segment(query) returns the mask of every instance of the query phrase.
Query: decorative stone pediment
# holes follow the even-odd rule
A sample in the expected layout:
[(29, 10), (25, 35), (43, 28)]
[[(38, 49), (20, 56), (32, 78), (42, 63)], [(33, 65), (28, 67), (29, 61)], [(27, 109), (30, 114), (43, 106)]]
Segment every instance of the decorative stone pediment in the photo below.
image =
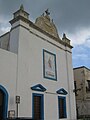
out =
[(35, 24), (37, 26), (46, 32), (57, 38), (59, 38), (59, 37), (56, 26), (55, 25), (53, 21), (52, 19), (51, 21), (49, 14), (51, 14), (47, 11), (49, 10), (44, 11), (46, 12), (46, 15), (44, 15), (44, 13), (39, 17), (36, 19)]
[(38, 84), (36, 85), (31, 87), (32, 90), (39, 91), (43, 92), (46, 91), (46, 88), (40, 84)]
[(67, 95), (69, 93), (63, 88), (60, 89), (56, 91), (58, 94)]

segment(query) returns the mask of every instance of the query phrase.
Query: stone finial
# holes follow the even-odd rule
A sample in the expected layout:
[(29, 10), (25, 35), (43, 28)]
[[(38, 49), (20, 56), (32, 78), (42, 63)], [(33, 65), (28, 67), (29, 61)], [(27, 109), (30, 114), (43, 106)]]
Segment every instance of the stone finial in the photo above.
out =
[(23, 4), (21, 4), (20, 9), (21, 10), (25, 11), (24, 10), (24, 8)]
[(67, 38), (65, 33), (63, 33), (63, 37), (62, 40), (69, 45), (70, 45), (70, 40)]
[(63, 34), (63, 39), (65, 39), (66, 38), (66, 34), (64, 32)]
[(49, 13), (48, 8), (45, 12), (45, 16), (44, 13), (39, 17), (36, 19), (35, 24), (37, 26), (46, 32), (53, 36), (57, 38), (59, 38), (59, 37), (56, 26), (55, 25), (53, 22), (53, 20), (51, 21), (49, 14), (50, 16), (50, 11)]
[[(14, 14), (13, 12), (13, 19), (10, 21), (11, 25), (17, 21), (21, 19), (22, 20), (24, 21), (24, 22), (29, 21), (29, 13), (27, 13), (24, 9), (23, 4), (21, 4), (20, 9), (19, 7), (19, 11), (18, 9)], [(26, 20), (25, 21), (22, 19), (25, 18)], [(20, 17), (19, 18), (19, 16), (20, 16)], [(16, 20), (16, 18), (17, 18), (17, 19)]]
[(46, 15), (50, 15), (50, 13), (48, 9), (45, 11)]

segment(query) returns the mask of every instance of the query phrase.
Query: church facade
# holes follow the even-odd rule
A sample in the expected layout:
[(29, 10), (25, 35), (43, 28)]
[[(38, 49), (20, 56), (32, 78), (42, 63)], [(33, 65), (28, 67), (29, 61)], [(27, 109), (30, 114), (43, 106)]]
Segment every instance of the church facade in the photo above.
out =
[(44, 11), (46, 12), (36, 19), (35, 23), (32, 23), (29, 19), (29, 15), (24, 9), (22, 5), (19, 10), (15, 12), (13, 18), (10, 22), (11, 26), (11, 30), (5, 34), (0, 37), (0, 93), (0, 118), (13, 117), (24, 117), (37, 119), (44, 120), (60, 120), (58, 119), (67, 120), (75, 120), (76, 118), (75, 94), (73, 93), (74, 85), (72, 63), (72, 50), (71, 52), (72, 47), (70, 44), (70, 40), (67, 38), (65, 34), (64, 34), (62, 39), (60, 39), (58, 34), (57, 29), (54, 23), (50, 18), (48, 10)]

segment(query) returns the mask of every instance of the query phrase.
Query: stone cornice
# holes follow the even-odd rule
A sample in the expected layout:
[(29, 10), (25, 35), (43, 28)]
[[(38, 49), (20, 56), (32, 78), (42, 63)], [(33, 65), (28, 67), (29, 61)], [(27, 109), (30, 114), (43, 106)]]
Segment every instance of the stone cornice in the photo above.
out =
[[(65, 42), (59, 38), (57, 38), (43, 30), (34, 24), (34, 23), (27, 19), (22, 16), (17, 16), (17, 17), (13, 19), (10, 21), (8, 21), (12, 24), (11, 25), (17, 21), (21, 20), (28, 24), (29, 24), (29, 26), (37, 30), (42, 33), (51, 38), (57, 42), (61, 44), (70, 48), (71, 50), (73, 47)], [(26, 27), (26, 29), (27, 29), (27, 28)]]
[(11, 32), (8, 32), (0, 36), (0, 38), (10, 33)]
[(51, 44), (55, 46), (60, 49), (70, 53), (71, 55), (72, 53), (72, 52), (59, 46), (59, 45), (54, 44), (56, 43), (51, 42), (45, 38), (40, 36), (40, 35), (37, 34), (33, 32), (29, 29), (24, 26), (19, 24), (20, 25), (18, 25), (13, 28), (11, 28), (10, 32), (14, 29), (18, 27), (22, 27), (26, 29), (31, 33), (45, 41), (46, 41)]
[(22, 16), (18, 15), (20, 16), (18, 16), (10, 21), (9, 21), (11, 25), (17, 21), (21, 20), (24, 21), (24, 22), (29, 24), (30, 20), (27, 19)]
[(29, 25), (35, 29), (46, 35), (54, 40), (59, 43), (72, 49), (73, 47), (70, 45), (66, 43), (59, 38), (57, 38), (43, 30), (38, 27), (33, 23), (30, 21), (29, 20)]
[(88, 68), (84, 66), (80, 66), (80, 67), (73, 68), (73, 70), (84, 68), (90, 71), (90, 68)]
[[(14, 13), (12, 14), (14, 15), (19, 12), (22, 10), (17, 10), (19, 11), (17, 11)], [(23, 9), (22, 11), (28, 15), (30, 14), (25, 11)]]

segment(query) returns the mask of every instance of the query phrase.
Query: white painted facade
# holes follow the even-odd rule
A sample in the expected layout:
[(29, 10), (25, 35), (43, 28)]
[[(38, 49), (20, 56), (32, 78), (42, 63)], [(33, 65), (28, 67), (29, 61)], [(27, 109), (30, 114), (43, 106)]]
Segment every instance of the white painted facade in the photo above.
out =
[[(44, 107), (44, 120), (59, 120), (59, 119), (58, 96), (62, 96), (66, 97), (66, 111), (67, 117), (62, 119), (63, 120), (76, 120), (76, 113), (75, 98), (75, 94), (73, 93), (74, 85), (73, 80), (72, 57), (71, 46), (63, 40), (58, 41), (59, 38), (55, 38), (55, 37), (43, 31), (30, 21), (26, 17), (25, 20), (18, 18), (18, 14), (11, 22), (11, 29), (9, 33), (9, 43), (7, 51), (2, 49), (2, 47), (1, 46), (0, 53), (0, 79), (0, 83), (7, 91), (9, 95), (8, 104), (8, 111), (13, 110), (15, 111), (15, 117), (17, 116), (17, 112), (15, 98), (16, 96), (20, 96), (20, 101), (18, 113), (18, 117), (31, 117), (31, 119), (33, 115), (32, 110), (32, 105), (33, 101), (32, 96), (33, 93), (39, 94), (43, 94), (44, 96), (44, 103), (43, 101)], [(56, 64), (57, 80), (48, 79), (44, 77), (43, 68), (43, 50), (45, 50), (56, 55)], [(47, 89), (43, 92), (31, 90), (33, 89), (30, 88), (38, 84), (40, 84)], [(62, 88), (67, 91), (67, 95), (58, 94), (56, 91)], [(1, 36), (0, 41), (4, 38)], [(67, 37), (66, 40), (68, 41)]]

